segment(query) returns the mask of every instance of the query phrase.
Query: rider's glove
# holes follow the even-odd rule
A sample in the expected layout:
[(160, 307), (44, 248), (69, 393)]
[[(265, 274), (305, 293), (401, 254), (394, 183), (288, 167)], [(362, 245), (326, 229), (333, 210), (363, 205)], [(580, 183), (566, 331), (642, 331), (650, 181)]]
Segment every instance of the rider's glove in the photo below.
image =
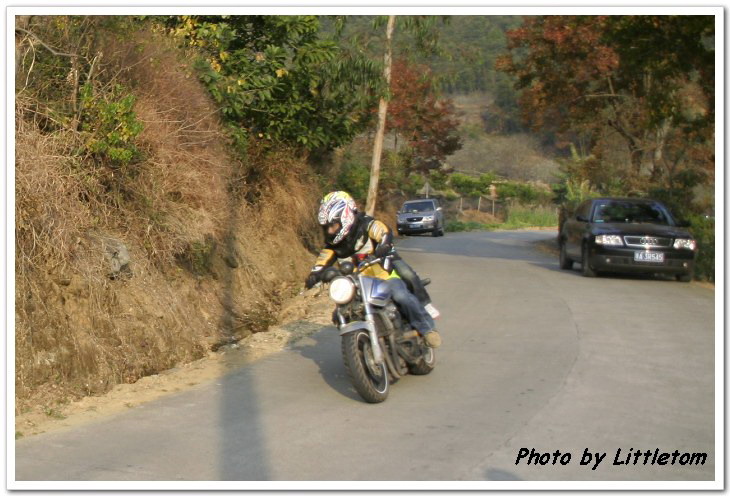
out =
[(311, 272), (307, 278), (305, 282), (305, 285), (306, 289), (311, 289), (318, 281), (319, 283), (319, 278), (320, 272)]
[(376, 247), (374, 251), (374, 255), (376, 258), (380, 258), (385, 256), (389, 254), (390, 253), (392, 249), (392, 245), (387, 243), (381, 243)]

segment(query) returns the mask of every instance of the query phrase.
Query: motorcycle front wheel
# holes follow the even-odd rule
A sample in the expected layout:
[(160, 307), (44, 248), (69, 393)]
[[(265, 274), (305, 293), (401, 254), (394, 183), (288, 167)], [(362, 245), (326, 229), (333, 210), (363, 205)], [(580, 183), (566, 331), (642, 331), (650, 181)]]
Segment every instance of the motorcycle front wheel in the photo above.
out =
[(342, 337), (342, 352), (345, 365), (351, 381), (356, 390), (363, 399), (370, 403), (380, 403), (387, 398), (389, 390), (389, 383), (387, 367), (384, 362), (379, 365), (375, 363), (369, 333), (365, 331), (359, 331), (346, 334)]

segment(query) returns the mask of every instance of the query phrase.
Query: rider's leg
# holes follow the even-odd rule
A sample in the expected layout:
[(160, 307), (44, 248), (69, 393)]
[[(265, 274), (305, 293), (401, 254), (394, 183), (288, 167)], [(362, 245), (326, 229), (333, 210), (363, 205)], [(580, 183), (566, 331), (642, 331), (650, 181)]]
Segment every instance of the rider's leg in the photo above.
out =
[(425, 338), (428, 345), (434, 347), (439, 346), (441, 341), (432, 318), (421, 303), (408, 289), (402, 280), (393, 278), (388, 281), (391, 288), (393, 299), (399, 309), (411, 326), (417, 330)]
[(423, 284), (420, 278), (413, 268), (403, 260), (393, 260), (393, 266), (408, 287), (424, 306), (428, 305), (431, 301), (430, 297)]
[(394, 261), (393, 263), (396, 270), (406, 284), (409, 290), (418, 298), (432, 318), (437, 318), (440, 316), (440, 312), (432, 305), (430, 297), (417, 273), (403, 260), (399, 259)]

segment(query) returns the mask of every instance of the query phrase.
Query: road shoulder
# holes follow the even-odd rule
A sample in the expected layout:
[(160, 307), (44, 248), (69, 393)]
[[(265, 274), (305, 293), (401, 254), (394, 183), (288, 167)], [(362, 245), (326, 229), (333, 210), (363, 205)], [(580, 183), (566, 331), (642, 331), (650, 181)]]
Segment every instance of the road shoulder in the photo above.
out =
[(41, 407), (15, 415), (15, 440), (47, 432), (68, 429), (134, 408), (162, 397), (183, 392), (223, 376), (278, 352), (327, 325), (331, 319), (332, 305), (322, 288), (315, 288), (299, 295), (284, 305), (279, 315), (279, 323), (264, 332), (254, 334), (238, 343), (222, 347), (215, 352), (210, 351), (206, 357), (154, 375), (144, 377), (132, 384), (120, 384), (102, 396), (89, 396), (67, 404)]

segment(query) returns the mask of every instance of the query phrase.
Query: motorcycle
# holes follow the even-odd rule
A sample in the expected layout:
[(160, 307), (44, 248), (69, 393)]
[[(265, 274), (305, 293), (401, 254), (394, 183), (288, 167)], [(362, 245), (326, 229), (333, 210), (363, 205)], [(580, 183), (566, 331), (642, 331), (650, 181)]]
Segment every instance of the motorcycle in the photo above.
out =
[(330, 267), (324, 271), (322, 281), (329, 283), (329, 297), (337, 304), (333, 320), (339, 331), (342, 341), (342, 355), (350, 380), (360, 396), (369, 403), (381, 403), (387, 398), (391, 384), (407, 374), (428, 375), (435, 367), (435, 351), (426, 345), (425, 341), (418, 331), (411, 329), (393, 301), (387, 282), (381, 279), (364, 275), (363, 271), (376, 264), (382, 264), (383, 269), (388, 270), (392, 261), (392, 254), (383, 257), (366, 259), (360, 262), (355, 271), (355, 264), (348, 261), (340, 263), (339, 268)]

